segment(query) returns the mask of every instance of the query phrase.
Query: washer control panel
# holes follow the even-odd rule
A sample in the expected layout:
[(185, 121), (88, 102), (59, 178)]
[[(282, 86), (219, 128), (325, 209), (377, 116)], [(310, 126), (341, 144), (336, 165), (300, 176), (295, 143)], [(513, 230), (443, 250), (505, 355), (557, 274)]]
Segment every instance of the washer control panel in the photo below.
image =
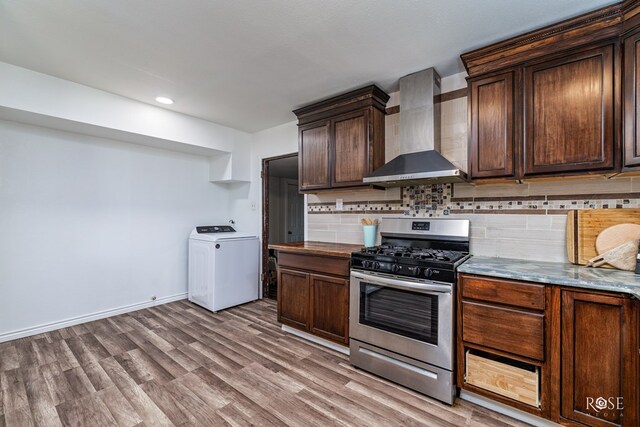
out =
[(233, 232), (237, 231), (232, 227), (227, 225), (221, 225), (219, 226), (198, 226), (197, 225), (196, 230), (198, 234), (220, 233), (229, 232)]

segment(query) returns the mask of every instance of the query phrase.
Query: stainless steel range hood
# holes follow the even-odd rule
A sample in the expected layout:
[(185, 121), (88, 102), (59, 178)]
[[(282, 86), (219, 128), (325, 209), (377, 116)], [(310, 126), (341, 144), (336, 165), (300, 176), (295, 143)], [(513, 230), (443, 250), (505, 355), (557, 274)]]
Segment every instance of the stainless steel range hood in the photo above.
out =
[(391, 187), (466, 181), (466, 174), (440, 154), (440, 105), (434, 102), (434, 98), (440, 94), (440, 77), (433, 68), (425, 70), (400, 78), (400, 155), (376, 170), (369, 176), (364, 178), (363, 182), (385, 187)]

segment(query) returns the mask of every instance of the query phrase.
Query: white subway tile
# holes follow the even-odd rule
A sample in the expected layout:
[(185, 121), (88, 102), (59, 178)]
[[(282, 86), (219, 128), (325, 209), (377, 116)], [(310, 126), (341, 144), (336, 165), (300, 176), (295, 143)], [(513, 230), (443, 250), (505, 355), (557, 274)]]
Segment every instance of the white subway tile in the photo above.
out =
[(316, 224), (322, 223), (323, 224), (340, 224), (340, 216), (335, 214), (309, 214), (307, 216), (309, 224), (315, 223)]
[(489, 238), (498, 239), (533, 240), (542, 240), (550, 242), (561, 243), (565, 243), (565, 237), (561, 230), (538, 230), (516, 229), (498, 228), (488, 227), (486, 231), (486, 237)]
[(336, 231), (341, 235), (341, 233), (352, 232), (362, 232), (362, 225), (358, 224), (332, 224), (330, 228)]
[(510, 214), (476, 214), (468, 216), (472, 226), (495, 227), (508, 229), (512, 228), (519, 229), (526, 229), (526, 215)]
[(344, 214), (340, 215), (340, 223), (343, 224), (360, 224), (360, 217), (359, 215), (351, 214)]
[(631, 178), (616, 178), (608, 179), (604, 177), (595, 177), (591, 178), (561, 178), (557, 181), (531, 181), (529, 184), (529, 195), (561, 195), (565, 194), (570, 195), (580, 194), (623, 193), (631, 191)]
[(470, 252), (474, 255), (490, 257), (497, 257), (497, 241), (488, 239), (477, 238), (472, 238), (470, 241)]
[(486, 228), (484, 227), (475, 227), (471, 226), (470, 229), (470, 239), (483, 238), (487, 237), (486, 236)]
[(472, 185), (464, 183), (462, 184), (455, 184), (453, 196), (456, 197), (500, 197), (523, 196), (527, 196), (529, 192), (529, 188), (527, 184), (494, 184)]
[(522, 240), (496, 240), (497, 252), (497, 257), (523, 259), (538, 261), (561, 262), (567, 262), (566, 250), (565, 246), (554, 242), (543, 240), (522, 239)]
[(552, 222), (552, 217), (547, 215), (527, 215), (527, 229), (532, 230), (546, 230), (551, 228)]
[(567, 215), (549, 215), (552, 219), (552, 223), (551, 228), (557, 230), (566, 230), (567, 219)]
[(330, 224), (322, 223), (311, 223), (311, 221), (308, 225), (308, 229), (311, 231), (325, 231), (330, 229)]
[(308, 240), (312, 241), (331, 242), (340, 242), (337, 238), (337, 233), (334, 231), (322, 231), (308, 230)]
[[(362, 231), (358, 232), (342, 232), (338, 233), (339, 238), (339, 242), (344, 243), (358, 244), (362, 245), (364, 241), (364, 236)], [(379, 235), (378, 237), (378, 244), (379, 242)]]
[(475, 194), (475, 186), (467, 183), (454, 183), (453, 186), (453, 197), (473, 197)]

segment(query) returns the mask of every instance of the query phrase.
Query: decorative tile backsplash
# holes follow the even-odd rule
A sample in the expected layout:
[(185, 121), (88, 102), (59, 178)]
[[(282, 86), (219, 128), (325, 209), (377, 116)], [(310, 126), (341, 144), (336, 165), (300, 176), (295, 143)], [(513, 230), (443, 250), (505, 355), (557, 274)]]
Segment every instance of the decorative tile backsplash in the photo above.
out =
[(308, 203), (308, 214), (341, 214), (392, 213), (415, 217), (438, 217), (459, 214), (524, 214), (528, 215), (563, 214), (572, 209), (617, 208), (640, 208), (640, 192), (561, 195), (491, 196), (477, 196), (455, 197), (456, 184), (436, 184), (430, 185), (404, 187), (401, 191), (401, 200), (378, 200), (368, 201), (364, 195), (362, 200), (351, 201), (343, 203), (343, 210), (337, 211), (335, 201)]

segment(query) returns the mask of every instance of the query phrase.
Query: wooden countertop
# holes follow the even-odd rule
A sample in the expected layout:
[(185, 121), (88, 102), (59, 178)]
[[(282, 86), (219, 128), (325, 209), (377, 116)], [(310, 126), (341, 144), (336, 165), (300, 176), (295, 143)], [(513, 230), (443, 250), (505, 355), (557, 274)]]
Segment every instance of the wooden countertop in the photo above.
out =
[(344, 258), (350, 258), (352, 252), (360, 250), (364, 245), (322, 242), (310, 241), (304, 241), (304, 242), (269, 244), (268, 248), (283, 252), (297, 253), (310, 254), (339, 257)]

